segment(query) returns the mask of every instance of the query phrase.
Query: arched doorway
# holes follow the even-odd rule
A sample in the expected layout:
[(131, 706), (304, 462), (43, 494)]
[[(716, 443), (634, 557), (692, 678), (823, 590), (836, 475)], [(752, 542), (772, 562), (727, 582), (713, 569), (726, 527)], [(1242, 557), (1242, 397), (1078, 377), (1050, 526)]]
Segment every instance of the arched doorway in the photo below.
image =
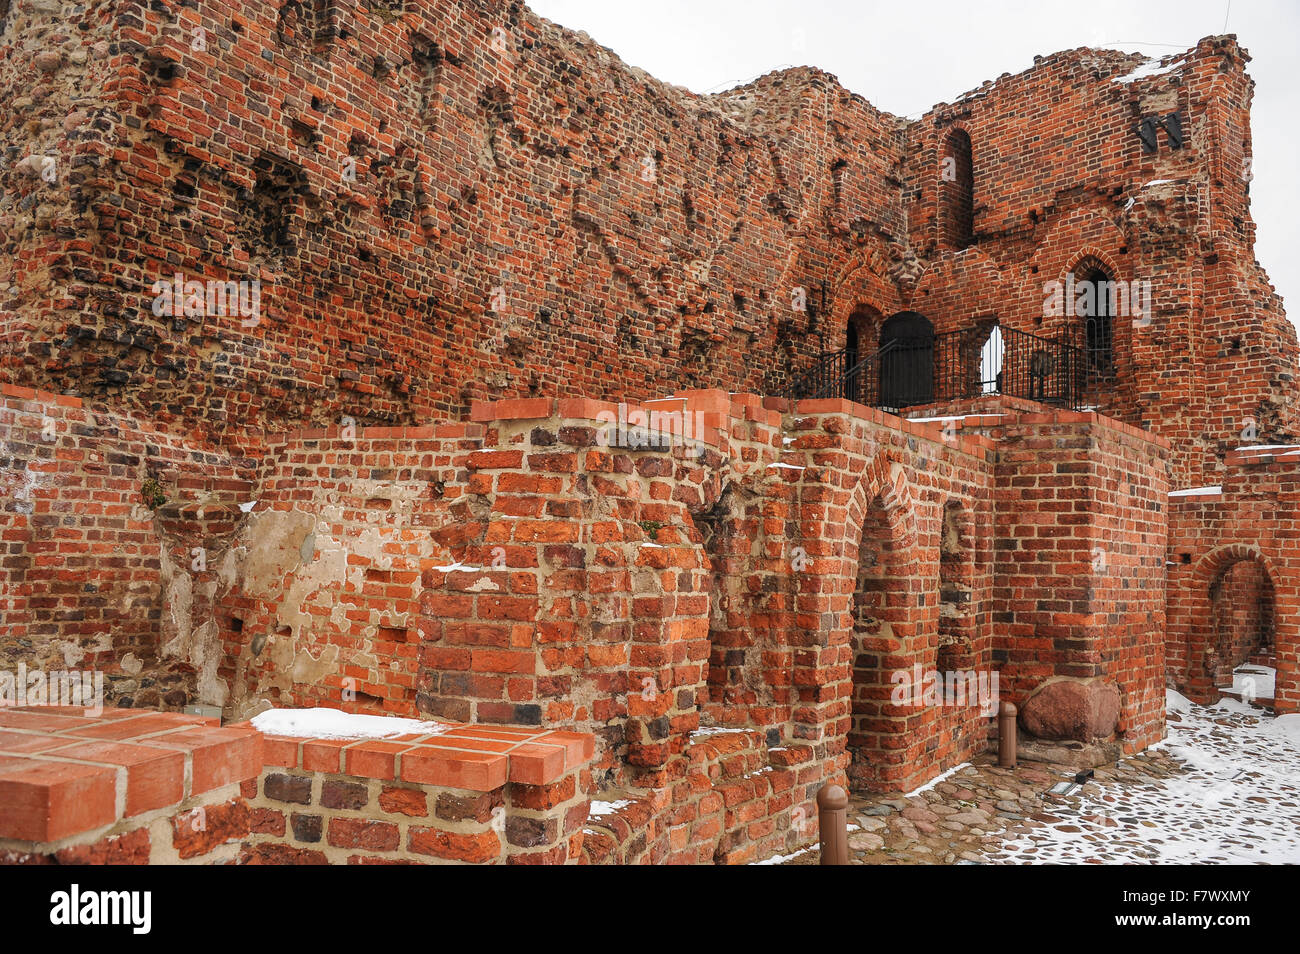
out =
[(868, 505), (863, 518), (851, 612), (852, 687), (850, 732), (847, 741), (851, 757), (848, 773), (851, 788), (860, 791), (874, 790), (899, 771), (902, 750), (889, 741), (906, 731), (906, 713), (900, 713), (891, 706), (892, 675), (900, 657), (912, 647), (915, 628), (908, 611), (913, 597), (904, 544), (879, 494)]
[(1210, 611), (1210, 638), (1203, 661), (1206, 673), (1215, 689), (1241, 691), (1242, 676), (1233, 677), (1238, 669), (1251, 669), (1248, 685), (1251, 696), (1272, 698), (1272, 674), (1263, 675), (1264, 671), (1275, 668), (1275, 617), (1273, 583), (1264, 564), (1251, 556), (1228, 564), (1215, 577), (1209, 587)]
[(908, 311), (894, 315), (883, 324), (880, 334), (879, 389), (879, 405), (885, 409), (895, 411), (911, 406), (927, 404), (933, 402), (934, 380), (934, 331), (930, 321), (918, 312)]

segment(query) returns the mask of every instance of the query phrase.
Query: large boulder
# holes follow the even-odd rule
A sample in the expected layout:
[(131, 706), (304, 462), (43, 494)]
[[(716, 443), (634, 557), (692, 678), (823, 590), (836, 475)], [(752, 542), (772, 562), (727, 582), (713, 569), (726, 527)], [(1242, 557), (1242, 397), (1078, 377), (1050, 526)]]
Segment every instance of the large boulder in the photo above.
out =
[(1089, 742), (1095, 739), (1107, 739), (1114, 735), (1118, 723), (1121, 702), (1119, 689), (1112, 683), (1099, 679), (1084, 680), (1067, 677), (1055, 677), (1042, 684), (1020, 707), (1019, 717), (1022, 728), (1029, 734), (1041, 739)]

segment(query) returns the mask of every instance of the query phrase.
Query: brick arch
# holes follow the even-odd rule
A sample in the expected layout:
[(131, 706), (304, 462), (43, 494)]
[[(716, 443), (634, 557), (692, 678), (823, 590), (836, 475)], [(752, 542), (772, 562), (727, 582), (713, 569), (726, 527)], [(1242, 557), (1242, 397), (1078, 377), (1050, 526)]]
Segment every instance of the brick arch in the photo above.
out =
[(898, 512), (898, 542), (909, 548), (914, 547), (918, 541), (915, 512), (915, 501), (904, 469), (887, 450), (881, 450), (867, 462), (858, 479), (849, 501), (846, 540), (854, 546), (860, 545), (863, 519), (871, 502), (879, 496), (887, 513)]
[(857, 309), (870, 309), (885, 317), (904, 309), (903, 297), (890, 275), (887, 257), (880, 248), (869, 246), (849, 261), (833, 280), (830, 313), (833, 349), (843, 347), (843, 337), (849, 321)]
[(1095, 246), (1085, 245), (1076, 251), (1066, 262), (1057, 279), (1062, 281), (1069, 273), (1074, 272), (1077, 276), (1079, 267), (1090, 260), (1094, 261), (1110, 275), (1112, 279), (1119, 280), (1123, 277), (1121, 268), (1115, 259), (1106, 251)]
[(846, 742), (850, 757), (849, 776), (851, 784), (858, 789), (889, 789), (899, 787), (914, 769), (907, 754), (918, 742), (928, 711), (891, 704), (892, 673), (909, 669), (914, 662), (930, 663), (921, 657), (929, 638), (925, 624), (925, 594), (933, 587), (924, 573), (916, 572), (919, 550), (916, 505), (904, 468), (882, 451), (867, 464), (850, 497), (844, 534), (844, 589), (849, 598), (842, 632), (850, 655), (845, 687), (849, 698), (849, 718)]
[[(1050, 338), (1068, 333), (1082, 350), (1085, 345), (1084, 324), (1079, 318), (1063, 314), (1047, 315), (1045, 286), (1052, 281), (1063, 287), (1070, 275), (1091, 259), (1115, 282), (1128, 282), (1134, 279), (1125, 233), (1112, 219), (1094, 210), (1074, 210), (1053, 223), (1040, 243), (1025, 273), (1025, 281), (1020, 290), (1024, 329)], [(1110, 361), (1095, 365), (1093, 371), (1083, 365), (1088, 357), (1081, 355), (1080, 378), (1085, 403), (1097, 406), (1103, 413), (1134, 424), (1139, 418), (1139, 389), (1136, 381), (1138, 368), (1135, 347), (1137, 339), (1130, 316), (1115, 315), (1111, 323)]]
[[(1215, 582), (1236, 565), (1244, 561), (1255, 561), (1262, 569), (1273, 593), (1276, 649), (1280, 660), (1284, 657), (1284, 640), (1293, 657), (1297, 647), (1295, 614), (1284, 612), (1279, 605), (1283, 600), (1277, 585), (1284, 579), (1271, 556), (1258, 546), (1244, 543), (1230, 543), (1218, 547), (1201, 557), (1193, 569), (1186, 606), (1189, 623), (1187, 652), (1186, 686), (1189, 696), (1200, 702), (1217, 701), (1216, 674), (1207, 668), (1210, 655), (1216, 648), (1215, 620), (1211, 590)], [(1278, 677), (1280, 690), (1284, 677), (1283, 667), (1279, 664)]]
[(1055, 330), (1048, 327), (1050, 319), (1046, 319), (1040, 324), (1036, 319), (1042, 316), (1044, 299), (1043, 284), (1052, 281), (1064, 281), (1066, 274), (1085, 258), (1094, 257), (1104, 264), (1116, 280), (1132, 279), (1124, 250), (1127, 241), (1124, 232), (1110, 219), (1094, 210), (1084, 209), (1074, 211), (1050, 225), (1021, 274), (1022, 280), (1019, 288), (1008, 286), (1009, 298), (1016, 302), (1008, 313), (1014, 314), (1022, 330), (1043, 334)]

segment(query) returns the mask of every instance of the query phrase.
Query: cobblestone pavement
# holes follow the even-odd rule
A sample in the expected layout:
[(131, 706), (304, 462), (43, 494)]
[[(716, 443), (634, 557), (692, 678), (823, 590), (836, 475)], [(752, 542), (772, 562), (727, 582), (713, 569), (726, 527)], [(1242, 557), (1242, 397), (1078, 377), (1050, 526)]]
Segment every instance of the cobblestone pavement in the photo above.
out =
[[(1055, 783), (1074, 780), (1077, 770), (1057, 764), (1023, 762), (1014, 769), (1000, 769), (990, 753), (907, 795), (854, 796), (849, 807), (851, 864), (1212, 863), (1300, 862), (1300, 715), (1278, 719), (1228, 699), (1213, 707), (1197, 706), (1171, 692), (1167, 737), (1160, 745), (1114, 764), (1095, 768), (1093, 777), (1067, 796), (1047, 793)], [(817, 846), (767, 863), (817, 864)]]

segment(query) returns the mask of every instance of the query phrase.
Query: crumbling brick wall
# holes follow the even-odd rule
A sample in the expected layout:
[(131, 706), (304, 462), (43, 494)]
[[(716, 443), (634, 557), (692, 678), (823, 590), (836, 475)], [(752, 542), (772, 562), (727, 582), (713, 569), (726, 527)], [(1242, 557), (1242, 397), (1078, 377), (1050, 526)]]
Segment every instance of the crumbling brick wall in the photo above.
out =
[[(240, 716), (273, 702), (530, 724), (572, 723), (597, 736), (596, 783), (638, 790), (594, 843), (599, 857), (736, 859), (789, 842), (825, 779), (904, 790), (977, 751), (990, 724), (971, 712), (893, 704), (888, 678), (908, 667), (1004, 668), (1014, 695), (1054, 678), (1106, 679), (1123, 693), (1119, 735), (1130, 750), (1159, 737), (1166, 489), (1226, 477), (1225, 503), (1174, 502), (1168, 654), (1178, 684), (1206, 691), (1208, 592), (1227, 561), (1258, 553), (1274, 589), (1281, 706), (1296, 706), (1294, 543), (1283, 530), (1286, 473), (1256, 485), (1235, 475), (1240, 445), (1296, 438), (1296, 338), (1252, 253), (1248, 57), (1232, 37), (1209, 38), (1162, 66), (1111, 50), (1059, 52), (910, 122), (879, 112), (816, 69), (786, 70), (710, 98), (666, 86), (515, 3), (412, 0), (400, 6), (249, 1), (236, 8), (99, 0), (65, 15), (43, 0), (14, 0), (0, 47), (0, 363), (7, 397), (3, 593), (8, 658), (49, 662), (65, 650), (113, 673), (122, 702), (219, 704)], [(1151, 313), (1113, 320), (1113, 377), (1093, 382), (1084, 398), (1122, 423), (939, 392), (940, 412), (971, 414), (955, 431), (830, 400), (796, 405), (766, 400), (854, 328), (867, 355), (889, 316), (914, 309), (941, 334), (980, 325), (1079, 339), (1064, 317), (1046, 313), (1044, 283), (1092, 273), (1151, 284)], [(702, 415), (702, 456), (598, 446), (594, 418), (620, 400)], [(157, 481), (158, 509), (132, 514), (147, 478)], [(69, 425), (47, 448), (44, 418)], [(85, 592), (90, 559), (103, 577)]]
[[(815, 70), (794, 71), (716, 98), (699, 98), (624, 65), (588, 38), (553, 26), (516, 3), (413, 0), (398, 10), (356, 4), (288, 5), (252, 0), (235, 8), (101, 1), (68, 18), (24, 0), (14, 4), (0, 74), (7, 161), (0, 170), (0, 278), (7, 318), (0, 363), (7, 380), (77, 393), (229, 440), (260, 426), (273, 431), (313, 423), (419, 424), (464, 413), (473, 398), (554, 393), (646, 398), (673, 386), (777, 383), (828, 342), (819, 321), (821, 279), (844, 269), (858, 245), (880, 227), (901, 238), (906, 220), (897, 179), (903, 137), (896, 123)], [(156, 314), (153, 282), (182, 280), (260, 282), (259, 314)]]
[[(1297, 337), (1253, 255), (1254, 225), (1248, 209), (1252, 150), (1248, 115), (1254, 85), (1244, 70), (1249, 58), (1232, 37), (1208, 38), (1161, 66), (1130, 54), (1083, 48), (1036, 58), (1032, 70), (990, 81), (908, 126), (908, 183), (916, 198), (909, 204), (912, 246), (927, 267), (904, 301), (944, 331), (984, 319), (1051, 338), (1060, 332), (1066, 316), (1046, 314), (1044, 286), (1090, 263), (1104, 268), (1114, 281), (1150, 281), (1150, 314), (1113, 319), (1115, 382), (1089, 391), (1088, 401), (1121, 420), (1152, 430), (1174, 442), (1175, 486), (1192, 486), (1215, 479), (1225, 450), (1235, 445), (1248, 417), (1265, 444), (1297, 435)], [(955, 248), (944, 237), (944, 211), (952, 178), (945, 175), (946, 142), (955, 129), (971, 139), (974, 206), (972, 248)]]
[(221, 579), (221, 566), (242, 515), (238, 505), (251, 486), (252, 471), (243, 462), (129, 418), (92, 412), (79, 399), (5, 385), (0, 393), (0, 429), (4, 436), (0, 473), (5, 518), (0, 539), (0, 666), (12, 672), (19, 664), (49, 670), (102, 670), (110, 704), (175, 708), (192, 702), (220, 706), (226, 702), (226, 685), (218, 675), (222, 652), (212, 619)]

